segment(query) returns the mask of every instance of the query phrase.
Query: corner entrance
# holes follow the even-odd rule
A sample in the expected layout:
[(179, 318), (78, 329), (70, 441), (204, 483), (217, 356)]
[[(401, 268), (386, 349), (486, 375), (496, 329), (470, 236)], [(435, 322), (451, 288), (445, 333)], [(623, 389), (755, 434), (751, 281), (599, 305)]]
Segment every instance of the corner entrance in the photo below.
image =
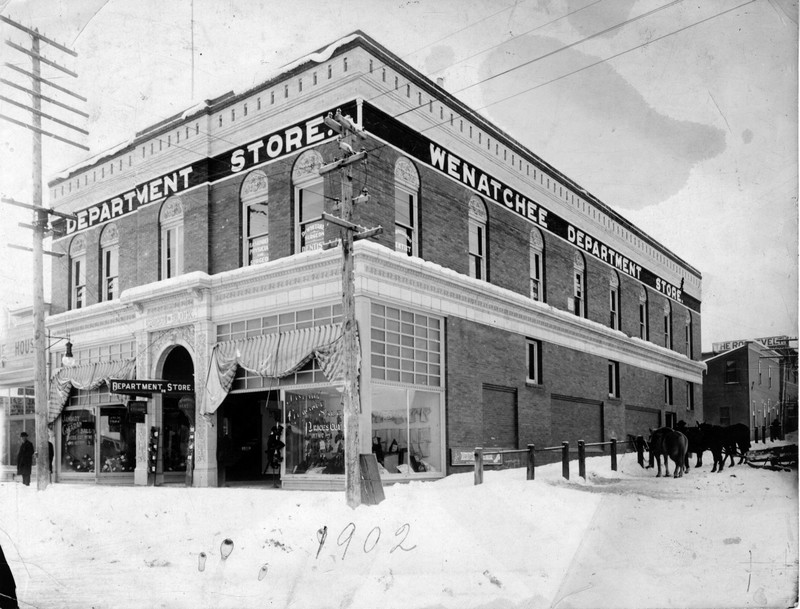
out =
[(269, 467), (266, 450), (270, 430), (281, 421), (281, 412), (277, 392), (272, 392), (268, 397), (264, 394), (232, 394), (227, 397), (218, 414), (218, 433), (217, 452), (220, 486), (232, 483), (272, 483), (280, 480), (280, 472)]

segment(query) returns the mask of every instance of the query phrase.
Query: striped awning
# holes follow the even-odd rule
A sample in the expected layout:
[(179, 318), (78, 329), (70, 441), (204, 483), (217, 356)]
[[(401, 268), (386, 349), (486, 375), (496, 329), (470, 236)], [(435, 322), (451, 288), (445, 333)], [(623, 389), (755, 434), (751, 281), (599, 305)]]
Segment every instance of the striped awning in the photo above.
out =
[[(316, 357), (325, 377), (333, 384), (341, 387), (344, 377), (344, 339), (342, 324), (338, 323), (221, 342), (216, 344), (212, 351), (204, 403), (204, 414), (212, 414), (222, 403), (230, 390), (238, 369), (242, 368), (264, 377), (280, 378), (292, 374), (308, 362), (312, 357)], [(356, 331), (354, 335), (358, 365), (360, 370), (360, 351)]]
[(127, 380), (136, 378), (136, 358), (133, 359), (92, 363), (69, 367), (62, 367), (51, 377), (48, 407), (48, 422), (53, 422), (61, 413), (69, 398), (72, 387), (83, 390), (92, 390), (108, 383), (110, 378)]

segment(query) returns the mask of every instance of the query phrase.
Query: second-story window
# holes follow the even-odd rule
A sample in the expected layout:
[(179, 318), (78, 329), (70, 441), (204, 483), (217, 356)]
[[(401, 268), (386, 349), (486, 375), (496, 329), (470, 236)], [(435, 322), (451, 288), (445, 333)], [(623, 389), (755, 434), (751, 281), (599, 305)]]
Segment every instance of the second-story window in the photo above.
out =
[(242, 184), (240, 195), (243, 208), (243, 248), (243, 261), (246, 266), (269, 261), (269, 231), (268, 182), (267, 177), (262, 170), (255, 170), (246, 177)]
[(664, 376), (664, 389), (665, 405), (673, 405), (673, 388), (672, 377), (668, 376)]
[(649, 340), (649, 321), (648, 300), (646, 288), (642, 285), (639, 300), (639, 337), (643, 340)]
[(399, 157), (395, 165), (395, 251), (412, 256), (419, 256), (418, 213), (418, 195), (420, 183), (416, 168), (410, 160), (404, 157)]
[(531, 299), (541, 302), (545, 302), (544, 281), (544, 241), (541, 232), (536, 228), (532, 228), (530, 235), (530, 295)]
[(324, 164), (320, 153), (310, 149), (299, 156), (292, 171), (292, 176), (295, 198), (295, 253), (313, 250), (321, 249), (324, 241), (325, 231), (325, 222), (320, 218), (325, 208), (324, 187), (323, 179), (319, 174), (319, 168)]
[(119, 232), (116, 224), (111, 223), (104, 228), (100, 238), (100, 260), (101, 300), (105, 301), (109, 301), (119, 297)]
[(620, 309), (619, 290), (620, 292), (619, 278), (616, 272), (612, 271), (610, 276), (609, 295), (610, 328), (620, 330)]
[(160, 259), (161, 263), (160, 274), (160, 279), (167, 279), (183, 274), (184, 240), (183, 225), (184, 212), (182, 202), (179, 197), (174, 196), (167, 199), (163, 205), (160, 214), (160, 242), (161, 252)]
[(619, 363), (610, 359), (608, 362), (608, 393), (609, 397), (618, 398), (620, 397), (620, 389), (619, 384), (620, 380), (619, 375)]
[(573, 287), (572, 310), (578, 317), (586, 317), (586, 302), (585, 279), (585, 262), (583, 257), (579, 252), (575, 252), (573, 271)]
[(487, 242), (486, 238), (487, 212), (484, 202), (478, 196), (472, 196), (469, 201), (469, 273), (471, 277), (483, 280), (487, 280)]
[(692, 353), (693, 333), (691, 312), (687, 311), (686, 317), (685, 332), (685, 353), (687, 357), (692, 358)]
[(671, 303), (665, 299), (664, 310), (664, 346), (670, 350), (672, 347), (672, 316)]
[(69, 248), (70, 268), (70, 308), (75, 309), (79, 309), (86, 306), (86, 243), (85, 238), (82, 234), (75, 237), (71, 243)]

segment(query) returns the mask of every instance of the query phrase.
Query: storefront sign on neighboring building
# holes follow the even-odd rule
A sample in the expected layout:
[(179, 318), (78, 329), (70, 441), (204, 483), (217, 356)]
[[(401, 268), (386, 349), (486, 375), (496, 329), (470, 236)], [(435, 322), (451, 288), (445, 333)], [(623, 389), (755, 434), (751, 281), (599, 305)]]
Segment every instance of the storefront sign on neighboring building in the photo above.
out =
[(778, 336), (750, 339), (739, 340), (715, 343), (712, 343), (712, 349), (714, 353), (720, 353), (738, 348), (744, 345), (748, 342), (756, 342), (770, 349), (777, 348), (786, 348), (790, 347), (790, 341), (797, 341), (798, 337), (791, 337), (785, 335)]

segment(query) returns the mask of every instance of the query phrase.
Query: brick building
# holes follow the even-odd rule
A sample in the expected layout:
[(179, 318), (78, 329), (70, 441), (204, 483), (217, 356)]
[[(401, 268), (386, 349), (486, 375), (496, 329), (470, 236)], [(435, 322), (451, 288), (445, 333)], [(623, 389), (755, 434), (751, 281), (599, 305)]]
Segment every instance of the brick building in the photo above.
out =
[[(368, 161), (352, 167), (356, 193), (366, 189), (371, 200), (355, 207), (354, 222), (384, 230), (354, 247), (355, 308), (360, 348), (361, 450), (380, 446), (385, 480), (434, 478), (472, 466), (462, 458), (476, 446), (514, 448), (579, 440), (602, 441), (676, 421), (702, 419), (702, 363), (700, 359), (700, 273), (539, 157), (359, 31), (294, 63), (279, 75), (247, 91), (210, 100), (140, 132), (125, 146), (66, 171), (48, 184), (53, 208), (77, 214), (52, 246), (64, 252), (63, 267), (53, 271), (51, 331), (72, 338), (75, 366), (54, 368), (49, 415), (56, 428), (58, 479), (148, 483), (148, 429), (160, 428), (157, 482), (189, 480), (200, 487), (277, 473), (286, 487), (341, 488), (341, 249), (322, 247), (338, 237), (338, 227), (320, 220), (320, 212), (336, 213), (341, 190), (339, 171), (320, 176), (319, 169), (343, 155), (324, 118), (339, 109), (359, 126)], [(285, 458), (275, 472), (265, 454), (271, 428), (284, 426)]]
[(707, 371), (703, 384), (704, 414), (706, 421), (723, 426), (740, 423), (748, 425), (753, 441), (769, 437), (769, 425), (779, 419), (782, 432), (796, 431), (797, 427), (798, 379), (797, 360), (796, 340), (783, 336), (766, 339), (748, 340), (714, 344), (715, 353), (706, 354)]

